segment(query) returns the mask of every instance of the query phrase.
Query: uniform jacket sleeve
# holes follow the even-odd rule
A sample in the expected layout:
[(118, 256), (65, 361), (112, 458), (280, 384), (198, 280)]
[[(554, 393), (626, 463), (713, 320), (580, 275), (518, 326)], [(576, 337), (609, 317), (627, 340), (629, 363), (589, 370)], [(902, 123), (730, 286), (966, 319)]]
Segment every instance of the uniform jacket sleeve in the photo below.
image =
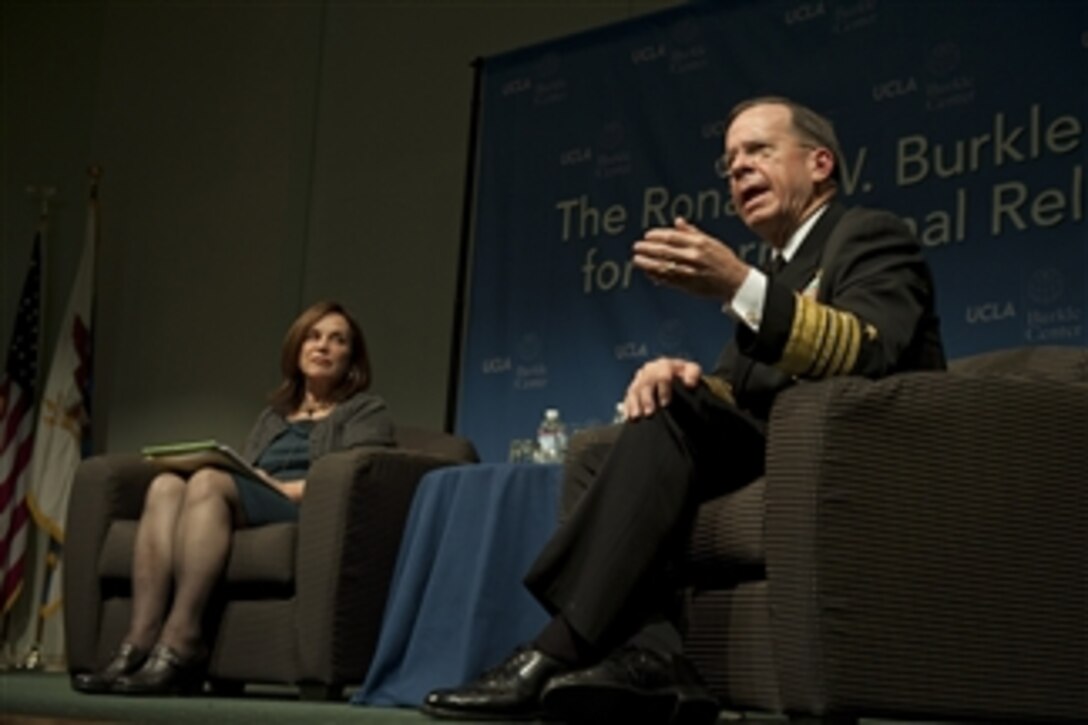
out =
[(902, 220), (887, 212), (851, 208), (841, 215), (825, 242), (823, 254), (813, 276), (800, 290), (778, 278), (769, 283), (763, 321), (757, 334), (746, 328), (737, 331), (737, 344), (742, 353), (795, 379), (819, 379), (839, 375), (860, 375), (876, 378), (906, 369), (938, 368), (944, 365), (934, 309), (933, 281), (919, 245)]

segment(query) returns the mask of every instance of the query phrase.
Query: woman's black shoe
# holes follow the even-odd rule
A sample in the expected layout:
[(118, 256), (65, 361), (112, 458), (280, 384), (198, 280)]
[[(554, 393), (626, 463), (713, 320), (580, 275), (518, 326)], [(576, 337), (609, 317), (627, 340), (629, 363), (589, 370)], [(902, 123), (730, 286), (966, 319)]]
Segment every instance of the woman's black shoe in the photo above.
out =
[(142, 668), (132, 674), (117, 678), (110, 691), (117, 694), (148, 695), (194, 694), (202, 688), (205, 675), (205, 655), (199, 654), (185, 658), (169, 647), (158, 643), (152, 650)]
[(97, 694), (110, 692), (115, 681), (120, 677), (131, 674), (139, 670), (148, 657), (148, 651), (137, 647), (129, 643), (122, 643), (109, 663), (103, 668), (95, 672), (75, 674), (70, 681), (74, 690), (89, 694)]

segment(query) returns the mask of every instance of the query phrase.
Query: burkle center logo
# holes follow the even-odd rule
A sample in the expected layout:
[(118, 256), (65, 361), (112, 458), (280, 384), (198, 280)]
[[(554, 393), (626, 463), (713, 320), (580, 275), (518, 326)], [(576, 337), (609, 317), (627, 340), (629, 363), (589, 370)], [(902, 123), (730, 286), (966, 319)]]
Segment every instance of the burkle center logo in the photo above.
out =
[(1026, 280), (1024, 290), (1025, 311), (1024, 318), (1024, 340), (1031, 344), (1065, 343), (1084, 340), (1084, 310), (1082, 305), (1070, 301), (1069, 288), (1064, 272), (1054, 267), (1045, 267), (1033, 271)]
[(525, 333), (521, 338), (517, 347), (518, 363), (514, 371), (513, 388), (520, 391), (541, 389), (548, 386), (548, 367), (541, 360), (544, 346), (541, 337), (535, 333)]

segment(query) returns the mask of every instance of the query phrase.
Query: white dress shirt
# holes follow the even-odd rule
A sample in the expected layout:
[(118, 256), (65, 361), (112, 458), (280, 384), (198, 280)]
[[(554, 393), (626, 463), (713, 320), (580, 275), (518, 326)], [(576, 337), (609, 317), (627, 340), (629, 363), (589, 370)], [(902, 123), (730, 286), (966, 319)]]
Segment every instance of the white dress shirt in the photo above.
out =
[[(763, 316), (768, 279), (765, 273), (753, 266), (744, 281), (731, 300), (722, 306), (722, 311), (743, 322), (752, 330), (758, 332)], [(792, 235), (782, 250), (772, 250), (772, 259), (782, 256), (787, 263), (792, 259), (814, 225), (827, 209), (827, 205), (824, 205), (803, 222)]]

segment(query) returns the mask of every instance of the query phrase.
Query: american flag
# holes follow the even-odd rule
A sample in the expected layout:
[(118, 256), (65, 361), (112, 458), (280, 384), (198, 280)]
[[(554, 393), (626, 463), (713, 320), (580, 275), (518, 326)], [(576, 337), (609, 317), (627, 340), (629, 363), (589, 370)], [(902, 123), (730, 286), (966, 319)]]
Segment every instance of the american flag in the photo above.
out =
[(28, 510), (26, 497), (35, 426), (35, 390), (39, 360), (41, 273), (41, 231), (34, 239), (29, 267), (25, 279), (3, 376), (0, 380), (0, 577), (0, 606), (6, 614), (16, 601), (23, 586), (25, 555), (28, 531)]

